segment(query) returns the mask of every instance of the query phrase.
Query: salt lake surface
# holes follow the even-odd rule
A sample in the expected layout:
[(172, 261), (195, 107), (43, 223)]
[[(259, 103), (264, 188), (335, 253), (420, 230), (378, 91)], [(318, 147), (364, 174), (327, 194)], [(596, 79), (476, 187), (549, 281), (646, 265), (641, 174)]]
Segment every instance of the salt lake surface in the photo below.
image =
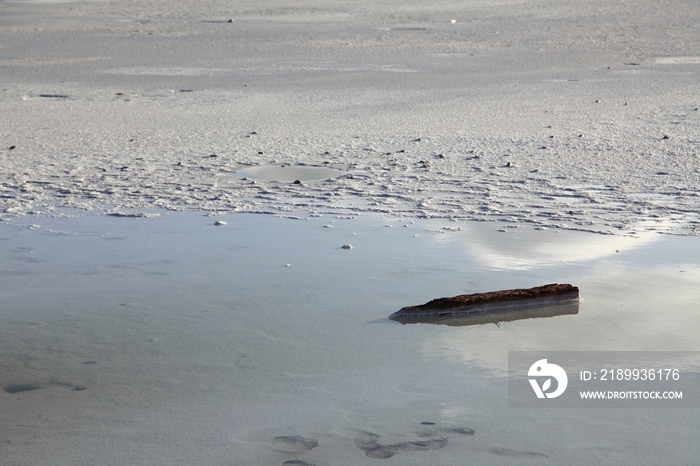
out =
[[(244, 464), (513, 464), (697, 464), (699, 418), (695, 410), (525, 410), (508, 408), (505, 374), (508, 350), (698, 350), (698, 227), (700, 223), (699, 94), (700, 11), (695, 0), (619, 2), (512, 0), (296, 1), (0, 1), (0, 415), (0, 458), (3, 465)], [(403, 325), (386, 319), (397, 308), (455, 294), (569, 281), (582, 289), (578, 313), (467, 326)], [(336, 170), (329, 179), (261, 178), (258, 171), (281, 165)]]

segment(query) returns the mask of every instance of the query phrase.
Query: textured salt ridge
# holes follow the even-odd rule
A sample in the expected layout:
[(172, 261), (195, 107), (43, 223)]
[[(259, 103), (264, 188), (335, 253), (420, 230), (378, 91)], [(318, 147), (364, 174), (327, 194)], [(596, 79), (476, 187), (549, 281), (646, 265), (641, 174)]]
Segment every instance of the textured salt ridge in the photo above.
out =
[(446, 298), (438, 298), (422, 305), (404, 307), (390, 316), (390, 318), (418, 316), (427, 316), (454, 315), (481, 312), (487, 312), (492, 310), (565, 304), (578, 302), (580, 298), (579, 289), (569, 284), (551, 284), (527, 289), (514, 289), (491, 292), (462, 295)]
[[(498, 166), (504, 159), (486, 147), (505, 147), (503, 140), (458, 142), (437, 140), (426, 144), (387, 141), (380, 144), (341, 141), (322, 143), (308, 140), (308, 147), (288, 155), (278, 154), (274, 159), (246, 156), (244, 146), (232, 154), (229, 149), (213, 149), (221, 156), (195, 155), (156, 154), (136, 141), (134, 155), (94, 153), (87, 156), (79, 151), (34, 151), (28, 159), (24, 150), (7, 151), (2, 158), (6, 170), (0, 173), (0, 212), (6, 215), (53, 214), (62, 206), (101, 212), (128, 209), (161, 208), (172, 211), (206, 211), (216, 214), (240, 212), (285, 215), (317, 212), (332, 214), (376, 213), (398, 217), (488, 221), (610, 234), (657, 230), (665, 232), (680, 228), (687, 234), (697, 234), (700, 224), (697, 205), (700, 194), (697, 174), (678, 168), (670, 175), (651, 175), (652, 179), (631, 179), (623, 190), (619, 180), (599, 176), (595, 185), (589, 180), (596, 175), (580, 169), (585, 160), (572, 158), (569, 169), (552, 166), (553, 154), (541, 154), (527, 166), (515, 156), (515, 169)], [(229, 174), (243, 167), (269, 163), (323, 163), (327, 166), (347, 170), (353, 173), (325, 181), (299, 185), (234, 179)], [(388, 156), (372, 145), (412, 147), (410, 152)], [(537, 142), (519, 141), (513, 146), (525, 152)], [(431, 154), (446, 148), (450, 154), (440, 159)], [(479, 159), (471, 154), (474, 146), (481, 147)], [(329, 148), (336, 154), (318, 157)], [(418, 162), (425, 159), (431, 160), (429, 167)], [(667, 184), (660, 185), (654, 178), (663, 178)], [(630, 175), (625, 169), (620, 169), (620, 176)], [(538, 166), (539, 173), (530, 173), (533, 166)]]
[[(1, 135), (4, 141), (18, 141), (16, 149), (0, 149), (4, 169), (0, 174), (0, 212), (9, 217), (31, 214), (58, 215), (57, 208), (66, 207), (106, 212), (123, 209), (161, 208), (172, 211), (207, 211), (216, 215), (235, 212), (276, 214), (283, 216), (316, 212), (335, 214), (375, 213), (401, 217), (488, 221), (621, 235), (654, 230), (665, 232), (680, 229), (687, 234), (699, 234), (700, 173), (692, 166), (697, 157), (691, 146), (680, 140), (645, 142), (645, 156), (624, 150), (623, 145), (634, 145), (635, 127), (618, 143), (611, 145), (601, 136), (559, 138), (546, 150), (540, 148), (545, 138), (529, 137), (507, 138), (500, 136), (457, 138), (439, 135), (419, 138), (382, 138), (370, 133), (364, 137), (315, 139), (300, 137), (282, 142), (283, 134), (225, 134), (214, 127), (207, 142), (193, 134), (194, 141), (171, 142), (174, 135), (157, 126), (146, 137), (132, 128), (102, 128), (102, 122), (77, 121), (68, 126), (85, 128), (80, 133), (100, 134), (99, 138), (86, 137), (78, 147), (72, 132), (38, 131), (28, 143), (15, 136), (37, 125), (30, 119), (23, 120), (19, 105)], [(320, 165), (352, 172), (330, 180), (299, 185), (282, 182), (240, 180), (230, 175), (238, 169), (271, 163)], [(39, 111), (58, 105), (74, 113), (97, 114), (125, 97), (95, 94), (80, 97), (85, 91), (67, 90), (73, 101), (30, 102)], [(203, 91), (195, 93), (162, 93), (129, 96), (130, 101), (160, 101), (163, 114), (223, 96)], [(48, 128), (58, 127), (70, 117), (45, 113)], [(21, 102), (24, 94), (5, 91), (0, 98)], [(699, 124), (698, 112), (690, 110), (685, 116)], [(108, 123), (118, 126), (119, 118)]]

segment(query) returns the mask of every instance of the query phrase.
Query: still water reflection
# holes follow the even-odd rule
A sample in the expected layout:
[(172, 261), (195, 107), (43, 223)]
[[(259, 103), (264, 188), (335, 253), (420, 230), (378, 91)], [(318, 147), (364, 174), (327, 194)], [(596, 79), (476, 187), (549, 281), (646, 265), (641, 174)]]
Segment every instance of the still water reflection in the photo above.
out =
[[(478, 464), (501, 464), (504, 458), (552, 464), (577, 463), (627, 464), (634, 458), (660, 462), (671, 455), (681, 463), (695, 461), (700, 420), (693, 410), (566, 411), (533, 411), (508, 408), (506, 376), (508, 350), (698, 350), (700, 249), (696, 238), (667, 237), (620, 246), (616, 239), (596, 240), (599, 253), (586, 257), (574, 254), (590, 237), (576, 234), (527, 231), (495, 235), (493, 225), (465, 224), (462, 232), (434, 233), (434, 225), (418, 222), (407, 228), (385, 228), (385, 219), (370, 217), (335, 221), (333, 229), (323, 228), (333, 216), (301, 222), (254, 215), (226, 215), (223, 227), (201, 214), (175, 214), (152, 218), (85, 217), (60, 219), (13, 220), (0, 223), (0, 361), (1, 436), (4, 457), (16, 462), (31, 455), (66, 464), (75, 457), (63, 452), (90, 452), (103, 464), (150, 463), (154, 454), (183, 461), (203, 444), (212, 464), (299, 464), (372, 464), (395, 457), (410, 464), (456, 464), (468, 457)], [(405, 305), (444, 296), (555, 283), (575, 283), (581, 290), (581, 304), (438, 322), (445, 325), (400, 325), (385, 318)], [(558, 258), (520, 268), (536, 242), (560, 251)], [(487, 261), (482, 253), (486, 248), (499, 257), (513, 257), (515, 266)], [(93, 445), (96, 432), (110, 440), (97, 451)]]

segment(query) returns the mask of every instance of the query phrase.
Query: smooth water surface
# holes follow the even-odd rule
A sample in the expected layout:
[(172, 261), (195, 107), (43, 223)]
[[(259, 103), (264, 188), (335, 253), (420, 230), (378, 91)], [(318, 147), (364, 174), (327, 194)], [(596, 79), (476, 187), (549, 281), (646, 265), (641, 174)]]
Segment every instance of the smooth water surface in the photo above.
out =
[[(0, 227), (0, 430), (3, 464), (79, 464), (314, 464), (481, 464), (526, 463), (552, 464), (610, 464), (691, 463), (697, 459), (700, 418), (694, 410), (560, 410), (508, 408), (506, 374), (509, 350), (698, 350), (700, 254), (697, 238), (660, 235), (631, 238), (520, 228), (501, 233), (497, 223), (436, 223), (363, 216), (349, 220), (326, 215), (299, 221), (258, 215), (233, 215), (213, 218), (194, 213), (142, 218), (105, 216), (1, 221)], [(387, 318), (399, 308), (443, 296), (554, 283), (571, 283), (581, 288), (582, 302), (576, 311), (460, 326), (422, 324), (402, 325)]]

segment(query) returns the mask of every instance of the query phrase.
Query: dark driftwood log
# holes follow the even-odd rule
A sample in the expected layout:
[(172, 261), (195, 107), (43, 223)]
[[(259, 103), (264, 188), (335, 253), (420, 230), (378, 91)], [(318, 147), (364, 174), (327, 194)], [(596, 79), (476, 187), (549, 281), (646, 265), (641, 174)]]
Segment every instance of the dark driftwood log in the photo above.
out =
[(527, 289), (515, 289), (455, 296), (456, 297), (439, 298), (422, 305), (405, 307), (390, 316), (391, 318), (433, 315), (451, 315), (466, 314), (476, 312), (486, 312), (497, 309), (518, 308), (536, 306), (546, 306), (578, 302), (580, 298), (578, 288), (569, 284), (551, 284)]

